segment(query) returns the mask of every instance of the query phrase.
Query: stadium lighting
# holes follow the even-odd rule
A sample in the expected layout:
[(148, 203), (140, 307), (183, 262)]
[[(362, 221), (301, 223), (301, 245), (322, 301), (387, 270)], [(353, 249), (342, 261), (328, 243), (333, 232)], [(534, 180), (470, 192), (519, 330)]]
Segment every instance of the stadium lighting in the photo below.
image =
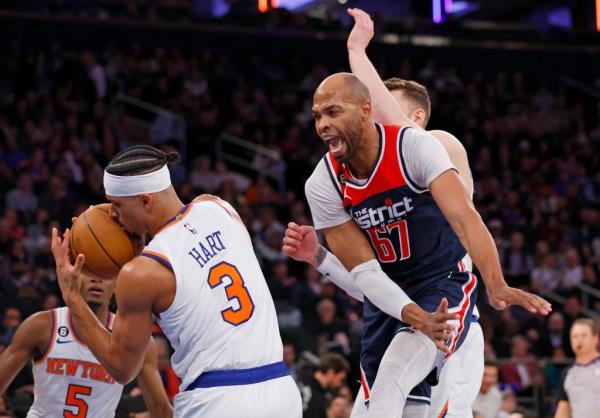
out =
[(441, 23), (442, 21), (442, 0), (432, 0), (432, 14), (433, 22), (436, 23)]

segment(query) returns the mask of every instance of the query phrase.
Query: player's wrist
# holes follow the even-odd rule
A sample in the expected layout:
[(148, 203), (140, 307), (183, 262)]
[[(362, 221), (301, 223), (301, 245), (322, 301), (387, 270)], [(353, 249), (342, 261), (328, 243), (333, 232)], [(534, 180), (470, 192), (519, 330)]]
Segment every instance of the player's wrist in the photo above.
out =
[(420, 329), (422, 325), (426, 322), (427, 317), (429, 314), (421, 308), (414, 302), (412, 302), (407, 304), (402, 308), (401, 315), (403, 322), (405, 322), (415, 329)]
[(319, 268), (322, 265), (326, 258), (329, 252), (321, 245), (319, 245), (314, 256), (309, 261), (315, 268)]

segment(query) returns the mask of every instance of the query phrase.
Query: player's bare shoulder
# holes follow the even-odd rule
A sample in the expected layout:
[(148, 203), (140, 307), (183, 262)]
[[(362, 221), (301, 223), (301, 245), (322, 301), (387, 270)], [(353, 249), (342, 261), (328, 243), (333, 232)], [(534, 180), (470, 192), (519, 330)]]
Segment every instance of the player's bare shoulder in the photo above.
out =
[(55, 312), (52, 310), (38, 312), (30, 316), (19, 326), (13, 339), (13, 343), (30, 349), (33, 355), (39, 355), (43, 353), (52, 337), (55, 321), (56, 323)]

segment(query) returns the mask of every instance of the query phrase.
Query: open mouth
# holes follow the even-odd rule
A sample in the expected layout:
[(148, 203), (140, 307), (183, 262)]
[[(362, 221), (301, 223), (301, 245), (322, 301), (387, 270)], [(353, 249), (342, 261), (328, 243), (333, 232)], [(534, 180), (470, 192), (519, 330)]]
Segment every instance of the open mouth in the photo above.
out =
[(344, 144), (344, 142), (341, 137), (337, 136), (336, 137), (332, 137), (327, 139), (326, 142), (328, 146), (330, 151), (333, 153), (339, 152), (342, 148)]

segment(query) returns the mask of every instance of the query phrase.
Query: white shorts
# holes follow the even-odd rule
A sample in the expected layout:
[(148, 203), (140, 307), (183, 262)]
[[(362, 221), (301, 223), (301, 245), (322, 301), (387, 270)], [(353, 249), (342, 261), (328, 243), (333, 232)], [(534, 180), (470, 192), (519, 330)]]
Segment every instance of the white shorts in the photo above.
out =
[(177, 395), (174, 400), (174, 417), (181, 418), (194, 418), (198, 417), (209, 418), (279, 418), (283, 417), (296, 418), (302, 418), (302, 404), (299, 389), (290, 375), (258, 383), (243, 385), (213, 387), (209, 388), (200, 388), (189, 391), (185, 391)]
[[(484, 365), (484, 340), (481, 327), (478, 322), (472, 322), (465, 340), (460, 348), (450, 356), (442, 369), (438, 385), (432, 387), (431, 404), (429, 418), (443, 417), (448, 418), (458, 418), (473, 417), (472, 405), (479, 391), (482, 380)], [(446, 415), (442, 414), (447, 407)]]

